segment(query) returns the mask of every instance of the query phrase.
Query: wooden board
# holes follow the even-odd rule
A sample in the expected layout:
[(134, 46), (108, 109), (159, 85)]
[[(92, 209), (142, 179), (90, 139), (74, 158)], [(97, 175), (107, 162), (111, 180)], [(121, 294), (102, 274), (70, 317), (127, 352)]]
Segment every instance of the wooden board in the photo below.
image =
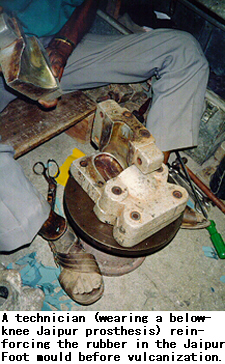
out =
[(37, 104), (17, 99), (10, 103), (0, 116), (0, 128), (1, 142), (5, 144), (13, 146), (15, 150), (15, 159), (48, 140), (82, 120), (94, 112), (96, 108), (96, 104), (80, 91), (79, 91), (63, 95), (63, 96), (54, 110), (42, 110)]
[(82, 144), (90, 143), (91, 138), (91, 134), (93, 122), (95, 114), (91, 114), (78, 123), (71, 127), (65, 133), (74, 139), (78, 142)]

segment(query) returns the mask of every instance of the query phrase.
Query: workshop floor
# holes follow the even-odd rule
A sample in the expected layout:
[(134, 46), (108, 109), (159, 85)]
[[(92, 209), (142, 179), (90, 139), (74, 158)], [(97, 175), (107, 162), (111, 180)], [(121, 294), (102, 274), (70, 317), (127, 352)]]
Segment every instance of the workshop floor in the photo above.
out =
[[(212, 247), (208, 231), (204, 229), (200, 230), (184, 230), (180, 229), (170, 244), (161, 251), (147, 257), (138, 269), (119, 277), (104, 277), (105, 289), (103, 297), (96, 303), (90, 306), (84, 307), (72, 302), (71, 310), (78, 311), (95, 310), (93, 311), (108, 310), (116, 311), (120, 310), (135, 311), (168, 310), (172, 311), (219, 310), (225, 310), (225, 268), (223, 260), (205, 256), (204, 247)], [(26, 175), (41, 193), (46, 197), (47, 187), (45, 180), (41, 177), (34, 175), (32, 168), (34, 163), (40, 160), (45, 162), (50, 158), (54, 158), (60, 166), (76, 147), (87, 154), (91, 151), (91, 145), (80, 144), (64, 132), (18, 159)], [(36, 259), (45, 266), (55, 267), (52, 254), (48, 245), (41, 237), (37, 236), (30, 246), (8, 255), (0, 255), (0, 261), (6, 266), (10, 263), (15, 263), (22, 257), (33, 252), (37, 252)], [(225, 233), (224, 214), (216, 207), (212, 207), (209, 214), (210, 219), (214, 220), (221, 235), (225, 240)], [(59, 184), (57, 197), (62, 209), (63, 187)], [(200, 167), (188, 157), (190, 167), (195, 171)], [(62, 301), (61, 310), (69, 309)], [(62, 299), (68, 299), (65, 295)]]

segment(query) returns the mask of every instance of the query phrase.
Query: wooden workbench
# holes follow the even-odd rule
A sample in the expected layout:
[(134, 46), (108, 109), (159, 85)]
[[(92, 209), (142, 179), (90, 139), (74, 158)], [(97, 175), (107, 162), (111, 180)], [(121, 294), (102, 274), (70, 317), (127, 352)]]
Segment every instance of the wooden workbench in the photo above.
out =
[(63, 96), (54, 110), (43, 110), (35, 103), (30, 102), (17, 99), (11, 102), (4, 111), (0, 114), (0, 128), (1, 142), (5, 144), (13, 146), (15, 150), (15, 159), (60, 133), (66, 130), (92, 114), (93, 114), (96, 108), (96, 104), (88, 98), (85, 94), (79, 91), (63, 95)]

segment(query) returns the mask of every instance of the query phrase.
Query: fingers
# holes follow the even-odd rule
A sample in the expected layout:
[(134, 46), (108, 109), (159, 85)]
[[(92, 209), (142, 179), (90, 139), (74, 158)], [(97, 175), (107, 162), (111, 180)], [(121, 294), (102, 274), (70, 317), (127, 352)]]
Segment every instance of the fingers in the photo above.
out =
[[(49, 59), (51, 64), (52, 72), (54, 76), (60, 80), (62, 76), (64, 69), (65, 60), (63, 58), (56, 50), (49, 50)], [(39, 104), (43, 106), (43, 107), (47, 109), (52, 108), (57, 106), (58, 99), (57, 101), (57, 99), (50, 101), (48, 101), (41, 99), (37, 101), (39, 102)]]
[(62, 76), (64, 70), (65, 62), (65, 61), (62, 55), (61, 55), (56, 51), (55, 50), (53, 51), (50, 50), (49, 53), (49, 58), (51, 65), (52, 71), (54, 76), (58, 78), (60, 80)]
[(63, 74), (64, 68), (60, 63), (53, 63), (52, 66), (52, 72), (54, 76), (54, 77), (58, 78), (59, 82), (61, 79)]
[[(47, 49), (46, 48), (49, 58), (49, 59), (51, 66), (53, 75), (60, 81), (63, 74), (64, 68), (66, 64), (68, 58), (71, 53), (71, 47), (69, 47), (61, 42), (52, 41)], [(57, 104), (58, 100), (48, 101), (40, 99), (38, 101), (40, 105), (47, 109), (55, 107)]]
[(52, 68), (53, 75), (59, 79), (60, 80), (62, 76), (63, 72), (69, 56), (71, 53), (71, 48), (66, 45), (60, 42), (58, 42), (52, 41), (47, 50), (49, 58)]

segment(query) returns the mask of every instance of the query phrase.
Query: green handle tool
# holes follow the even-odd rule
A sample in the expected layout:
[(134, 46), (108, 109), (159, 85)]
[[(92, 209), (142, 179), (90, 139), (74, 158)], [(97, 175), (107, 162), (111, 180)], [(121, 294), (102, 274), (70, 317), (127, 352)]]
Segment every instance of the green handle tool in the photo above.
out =
[[(221, 235), (217, 231), (215, 222), (212, 220), (210, 220), (210, 225), (206, 228), (209, 232), (210, 236), (210, 238), (215, 248), (220, 259), (225, 259), (225, 244), (223, 240)], [(182, 167), (187, 179), (188, 180), (193, 192), (196, 199), (204, 217), (207, 219), (208, 217), (207, 213), (203, 207), (201, 202), (196, 192), (193, 184), (187, 170), (183, 161), (178, 151), (175, 152), (179, 162)]]
[(223, 240), (221, 235), (217, 231), (215, 222), (212, 220), (210, 220), (211, 224), (206, 228), (209, 232), (210, 236), (210, 238), (215, 248), (220, 259), (225, 259), (225, 244)]

